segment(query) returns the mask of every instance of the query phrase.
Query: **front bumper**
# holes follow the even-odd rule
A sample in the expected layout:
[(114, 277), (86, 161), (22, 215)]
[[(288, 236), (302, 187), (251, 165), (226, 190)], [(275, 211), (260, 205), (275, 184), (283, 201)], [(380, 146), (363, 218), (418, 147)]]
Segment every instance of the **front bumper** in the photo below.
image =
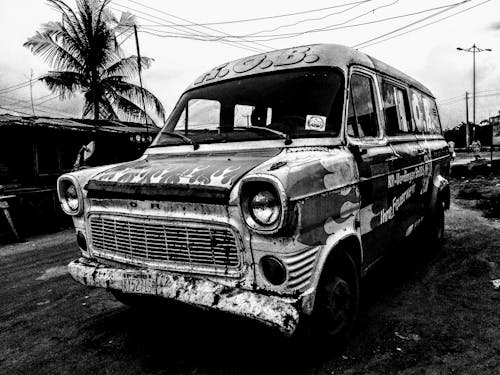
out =
[(278, 329), (287, 336), (292, 335), (298, 325), (299, 313), (296, 307), (299, 303), (298, 299), (260, 294), (255, 292), (231, 287), (200, 277), (173, 274), (158, 270), (130, 268), (126, 269), (107, 266), (93, 260), (82, 257), (68, 264), (68, 269), (71, 276), (80, 283), (87, 286), (118, 290), (129, 293), (157, 296), (204, 308), (223, 311), (262, 322), (267, 325)]

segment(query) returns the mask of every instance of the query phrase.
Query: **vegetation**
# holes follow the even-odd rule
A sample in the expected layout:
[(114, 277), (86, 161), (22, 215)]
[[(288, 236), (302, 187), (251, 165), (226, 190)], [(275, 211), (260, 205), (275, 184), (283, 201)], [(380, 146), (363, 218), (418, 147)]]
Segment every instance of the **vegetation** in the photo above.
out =
[[(149, 109), (163, 121), (165, 114), (164, 107), (154, 94), (129, 81), (139, 73), (138, 56), (124, 57), (118, 38), (133, 34), (134, 17), (128, 13), (123, 13), (120, 19), (115, 18), (107, 6), (111, 0), (76, 0), (75, 11), (62, 0), (48, 0), (49, 5), (58, 11), (62, 17), (61, 21), (44, 23), (38, 32), (23, 44), (35, 54), (41, 56), (55, 69), (41, 78), (51, 90), (59, 94), (63, 99), (79, 92), (83, 93), (85, 100), (82, 117), (98, 119), (119, 119), (119, 113), (124, 120), (154, 122), (152, 118), (141, 107), (143, 94), (147, 110)], [(153, 59), (141, 57), (141, 68), (149, 68)]]

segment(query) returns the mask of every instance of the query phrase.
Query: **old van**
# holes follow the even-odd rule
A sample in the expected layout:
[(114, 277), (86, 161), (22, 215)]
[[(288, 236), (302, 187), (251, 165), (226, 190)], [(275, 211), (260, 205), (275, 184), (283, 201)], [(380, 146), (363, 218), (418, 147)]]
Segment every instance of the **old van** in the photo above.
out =
[(63, 210), (73, 217), (81, 257), (68, 264), (73, 279), (90, 287), (106, 288), (125, 303), (140, 303), (141, 296), (152, 295), (255, 319), (291, 335), (302, 322), (311, 322), (315, 332), (331, 338), (346, 334), (355, 319), (359, 300), (360, 278), (389, 251), (399, 247), (406, 238), (419, 229), (433, 246), (439, 246), (444, 234), (444, 211), (449, 205), (449, 152), (441, 131), (439, 115), (432, 93), (418, 81), (359, 51), (339, 45), (310, 45), (257, 55), (220, 65), (199, 77), (182, 95), (161, 132), (138, 161), (83, 170), (62, 175), (58, 181), (58, 192)]

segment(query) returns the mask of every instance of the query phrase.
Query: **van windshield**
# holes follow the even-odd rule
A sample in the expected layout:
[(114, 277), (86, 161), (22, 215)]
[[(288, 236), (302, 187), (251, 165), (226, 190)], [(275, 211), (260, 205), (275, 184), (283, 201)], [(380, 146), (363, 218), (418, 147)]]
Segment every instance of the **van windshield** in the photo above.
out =
[(188, 91), (180, 99), (164, 127), (151, 146), (179, 145), (191, 142), (198, 143), (210, 143), (276, 139), (285, 138), (289, 139), (312, 137), (337, 137), (341, 126), (344, 89), (344, 81), (342, 73), (338, 69), (326, 68), (298, 70), (258, 75), (222, 82)]

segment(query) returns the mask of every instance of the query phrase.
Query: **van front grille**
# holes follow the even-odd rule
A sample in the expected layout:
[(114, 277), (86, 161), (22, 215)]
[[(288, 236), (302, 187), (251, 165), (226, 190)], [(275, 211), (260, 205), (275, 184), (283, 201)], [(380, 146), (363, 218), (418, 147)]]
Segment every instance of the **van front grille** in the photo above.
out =
[(163, 264), (174, 264), (192, 267), (209, 267), (219, 269), (237, 269), (240, 265), (237, 237), (231, 228), (204, 223), (166, 220), (152, 220), (128, 216), (94, 214), (89, 217), (91, 250), (98, 256), (143, 262), (159, 262)]

